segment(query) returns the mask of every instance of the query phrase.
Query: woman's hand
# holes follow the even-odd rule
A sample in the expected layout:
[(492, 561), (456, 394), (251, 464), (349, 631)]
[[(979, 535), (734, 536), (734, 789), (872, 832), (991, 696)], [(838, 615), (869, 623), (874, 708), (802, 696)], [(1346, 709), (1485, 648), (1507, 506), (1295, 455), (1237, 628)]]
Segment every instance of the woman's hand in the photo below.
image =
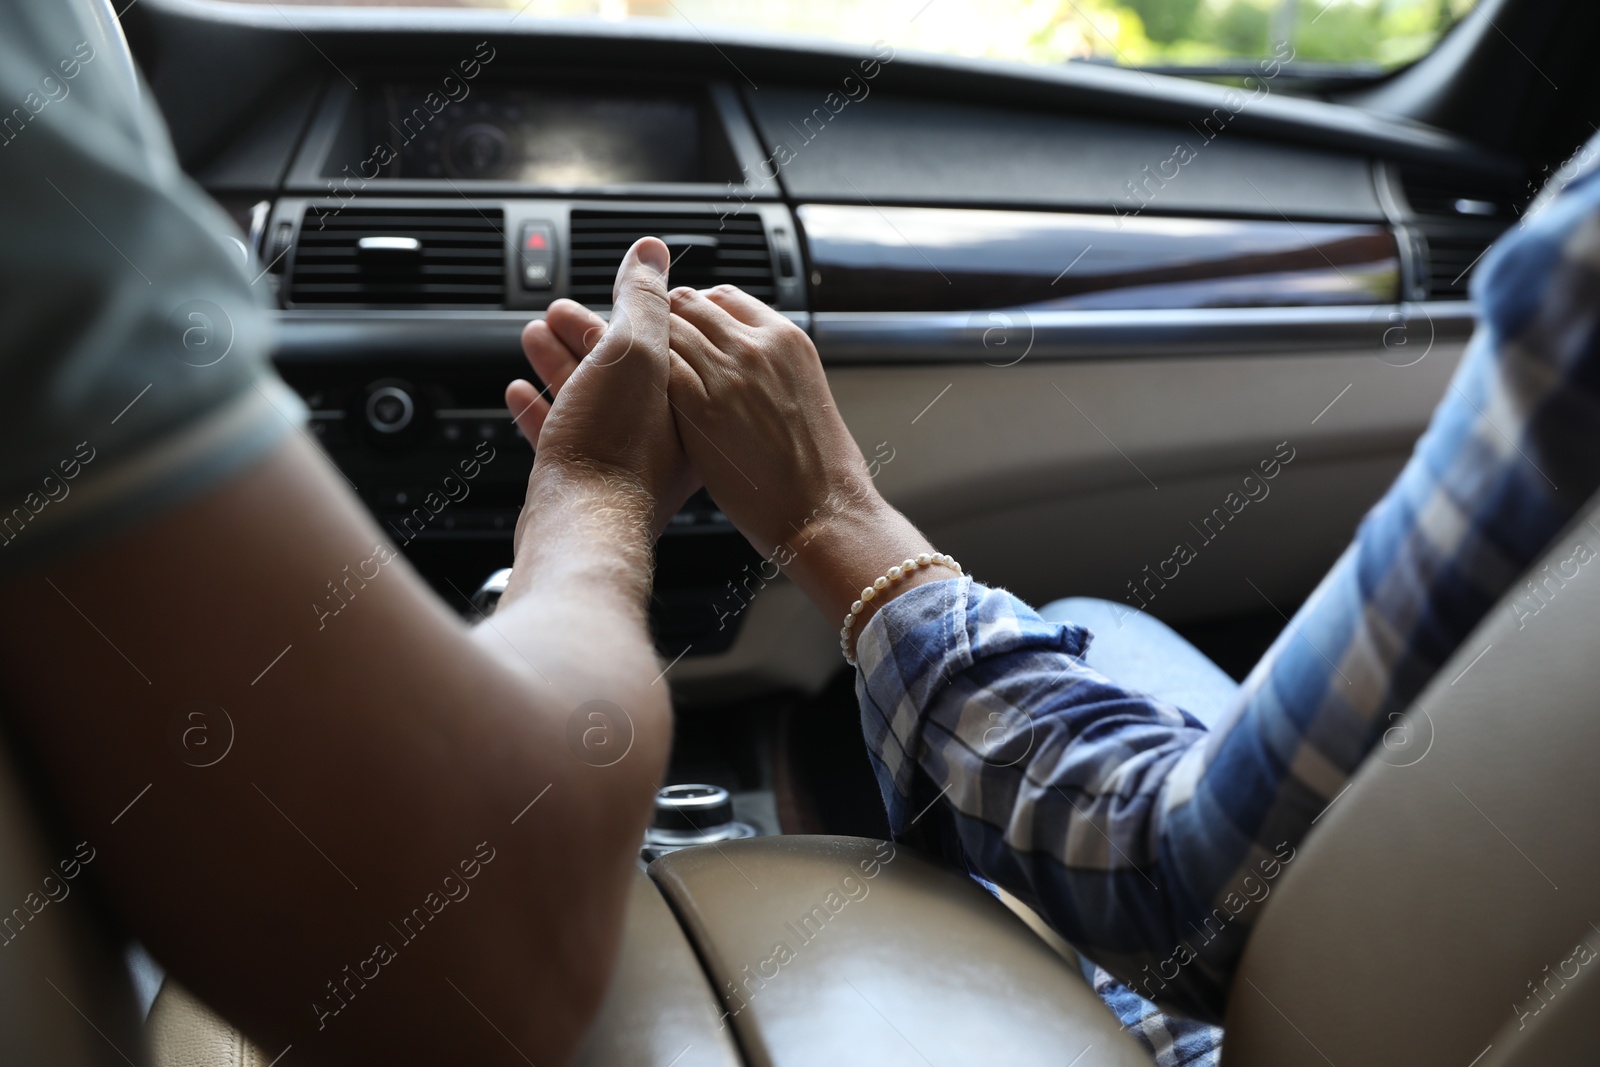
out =
[[(764, 304), (731, 286), (700, 292), (682, 288), (671, 291), (671, 403), (684, 447), (714, 499), (760, 554), (785, 569), (831, 620), (841, 620), (865, 586), (904, 560), (933, 550), (918, 530), (879, 496), (862, 454), (834, 404), (817, 351), (804, 331)], [(891, 587), (894, 594), (924, 582), (954, 576), (947, 568), (920, 568)], [(885, 595), (864, 606), (851, 637), (855, 636)]]
[(533, 505), (543, 482), (601, 482), (624, 496), (631, 494), (657, 535), (699, 485), (686, 457), (666, 398), (669, 375), (667, 273), (670, 258), (665, 245), (651, 237), (636, 242), (620, 265), (614, 289), (614, 309), (609, 323), (572, 300), (557, 300), (543, 319), (530, 322), (522, 334), (523, 349), (536, 374), (549, 386), (549, 399), (526, 380), (513, 381), (506, 390), (506, 401), (528, 441), (535, 443), (536, 460), (528, 500)]
[(763, 556), (803, 535), (803, 530), (835, 511), (866, 506), (878, 499), (861, 452), (836, 409), (816, 350), (804, 331), (767, 305), (729, 285), (702, 292), (682, 287), (671, 292), (671, 346), (674, 354), (671, 400), (686, 451), (720, 507)]

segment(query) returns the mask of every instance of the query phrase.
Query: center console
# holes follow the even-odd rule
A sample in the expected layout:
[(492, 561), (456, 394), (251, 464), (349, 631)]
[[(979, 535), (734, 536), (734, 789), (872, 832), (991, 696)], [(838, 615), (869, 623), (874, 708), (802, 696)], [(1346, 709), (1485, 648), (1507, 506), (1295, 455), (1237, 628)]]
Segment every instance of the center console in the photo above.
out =
[[(500, 398), (507, 381), (530, 373), (516, 348), (514, 327), (504, 359), (401, 358), (365, 363), (280, 360), (280, 371), (311, 407), (310, 433), (319, 441), (388, 537), (447, 601), (471, 618), (478, 617), (468, 600), (491, 573), (512, 563), (513, 537), (534, 455)], [(660, 653), (668, 657), (711, 654), (728, 648), (737, 632), (738, 618), (714, 609), (747, 568), (754, 570), (760, 559), (702, 490), (675, 516), (657, 548), (657, 581), (649, 613)]]

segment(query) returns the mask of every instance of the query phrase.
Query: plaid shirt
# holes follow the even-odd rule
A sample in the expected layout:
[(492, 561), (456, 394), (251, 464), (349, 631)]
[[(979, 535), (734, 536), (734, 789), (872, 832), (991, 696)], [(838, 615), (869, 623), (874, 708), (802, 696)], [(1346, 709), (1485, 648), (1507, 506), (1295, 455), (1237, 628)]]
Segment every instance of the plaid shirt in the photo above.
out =
[(895, 835), (914, 834), (1031, 904), (1064, 937), (1138, 993), (1198, 1019), (1222, 1020), (1235, 967), (1272, 884), (1322, 813), (1436, 672), (1600, 486), (1600, 179), (1583, 175), (1496, 246), (1474, 279), (1481, 327), (1406, 468), (1361, 524), (1355, 539), (1248, 678), (1229, 713), (1211, 733), (1188, 713), (1102, 677), (1081, 660), (1092, 636), (1081, 627), (1046, 621), (1020, 600), (965, 577), (919, 586), (890, 601), (862, 630), (857, 681), (864, 731)]

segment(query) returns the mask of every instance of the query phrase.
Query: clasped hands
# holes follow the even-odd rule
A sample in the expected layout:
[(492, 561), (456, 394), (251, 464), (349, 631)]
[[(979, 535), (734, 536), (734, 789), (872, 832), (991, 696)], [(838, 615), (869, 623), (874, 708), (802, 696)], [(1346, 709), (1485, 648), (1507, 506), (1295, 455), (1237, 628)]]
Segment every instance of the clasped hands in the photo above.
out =
[(656, 238), (643, 238), (631, 248), (618, 270), (610, 323), (572, 300), (559, 300), (522, 332), (524, 352), (549, 394), (520, 379), (507, 386), (506, 401), (536, 453), (528, 506), (550, 484), (603, 484), (639, 508), (653, 539), (701, 483), (757, 552), (785, 567), (827, 614), (842, 613), (865, 581), (907, 556), (930, 550), (925, 538), (878, 496), (862, 454), (834, 405), (817, 351), (804, 331), (768, 306), (730, 285), (703, 291), (668, 287), (669, 250)]

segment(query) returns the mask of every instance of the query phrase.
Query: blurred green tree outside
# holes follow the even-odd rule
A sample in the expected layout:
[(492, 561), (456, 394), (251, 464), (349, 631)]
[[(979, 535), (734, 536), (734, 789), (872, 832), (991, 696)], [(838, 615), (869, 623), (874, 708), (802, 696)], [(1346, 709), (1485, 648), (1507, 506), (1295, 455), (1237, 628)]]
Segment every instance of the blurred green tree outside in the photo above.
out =
[[(886, 40), (892, 47), (1013, 61), (1043, 66), (1084, 59), (1128, 65), (1202, 66), (1285, 53), (1285, 41), (1299, 61), (1353, 65), (1369, 69), (1391, 69), (1425, 56), (1456, 23), (1471, 15), (1477, 0), (413, 0), (418, 3), (466, 4), (513, 8), (532, 18), (589, 17), (607, 21), (664, 20), (698, 29), (719, 25), (865, 44)], [(292, 0), (303, 3), (395, 2), (391, 0)]]
[[(1116, 0), (1103, 6), (1138, 20), (1139, 26), (1126, 28), (1118, 45), (1133, 62), (1187, 64), (1269, 55), (1280, 41), (1290, 43), (1298, 60), (1394, 67), (1413, 61), (1430, 51), (1444, 34), (1473, 10), (1475, 0)], [(1062, 0), (1063, 18), (1082, 18), (1083, 10), (1072, 0)]]

